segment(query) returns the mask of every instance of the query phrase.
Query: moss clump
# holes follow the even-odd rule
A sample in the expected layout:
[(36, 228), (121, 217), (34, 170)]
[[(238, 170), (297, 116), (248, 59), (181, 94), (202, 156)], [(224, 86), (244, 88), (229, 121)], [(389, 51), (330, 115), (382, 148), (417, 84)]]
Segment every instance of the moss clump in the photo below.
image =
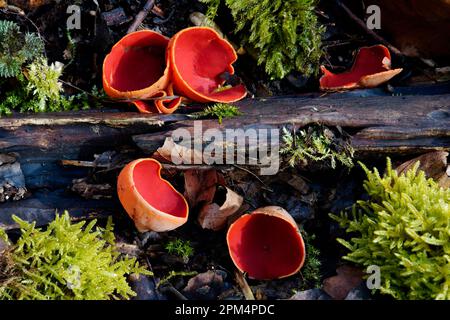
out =
[(305, 244), (306, 254), (306, 258), (305, 263), (303, 267), (300, 272), (303, 280), (303, 282), (301, 290), (305, 290), (313, 287), (316, 288), (320, 288), (322, 276), (321, 272), (321, 268), (322, 264), (320, 260), (320, 250), (313, 245), (312, 241), (316, 240), (315, 239), (315, 235), (309, 235), (305, 233), (307, 232), (302, 232), (303, 237)]
[(419, 163), (406, 173), (399, 176), (392, 168), (388, 158), (386, 172), (382, 178), (376, 168), (372, 172), (362, 165), (367, 175), (364, 186), (371, 199), (365, 201), (360, 200), (355, 204), (351, 213), (343, 212), (340, 216), (329, 215), (354, 236), (348, 241), (338, 238), (339, 242), (351, 251), (343, 258), (363, 266), (376, 265), (380, 267), (381, 277), (381, 292), (399, 299), (450, 299), (450, 189), (442, 189), (431, 179), (427, 180), (424, 171), (417, 171)]
[(217, 118), (220, 124), (222, 124), (223, 118), (231, 118), (237, 116), (242, 115), (242, 113), (238, 107), (229, 104), (223, 103), (217, 103), (213, 105), (206, 107), (203, 111), (191, 114), (190, 116), (195, 119), (204, 118)]
[(329, 161), (329, 164), (333, 170), (338, 162), (349, 168), (353, 168), (353, 160), (354, 150), (349, 142), (344, 139), (337, 139), (336, 135), (329, 129), (320, 125), (312, 125), (305, 129), (301, 130), (297, 133), (293, 133), (283, 127), (282, 140), (283, 144), (280, 149), (280, 153), (288, 158), (289, 165), (293, 167), (297, 165), (305, 166), (312, 162), (324, 162)]
[[(317, 0), (222, 0), (231, 11), (236, 27), (235, 32), (241, 36), (243, 44), (253, 50), (258, 58), (258, 64), (263, 65), (267, 74), (274, 78), (282, 79), (293, 70), (298, 71), (308, 76), (318, 73), (319, 60), (322, 54), (321, 45), (321, 36), (324, 31), (323, 27), (319, 26), (317, 17), (314, 11)], [(207, 16), (212, 20), (216, 16), (221, 0), (200, 0), (208, 4)]]
[(0, 20), (0, 115), (10, 115), (14, 109), (21, 112), (46, 112), (88, 109), (93, 103), (96, 107), (100, 106), (97, 100), (100, 96), (95, 87), (91, 95), (96, 97), (95, 101), (89, 101), (88, 96), (89, 94), (85, 92), (67, 97), (63, 95), (62, 85), (60, 79), (64, 66), (60, 63), (49, 64), (44, 55), (44, 44), (40, 37), (33, 33), (23, 34), (15, 22)]
[(177, 238), (177, 239), (170, 241), (166, 244), (165, 248), (169, 254), (177, 255), (181, 258), (187, 263), (190, 257), (194, 254), (194, 250), (191, 244), (188, 240), (185, 241), (181, 239)]
[(22, 70), (22, 66), (26, 63), (32, 62), (36, 58), (41, 56), (44, 50), (44, 43), (38, 35), (34, 33), (22, 33), (18, 25), (12, 21), (0, 20), (0, 77), (6, 78), (18, 76)]
[(94, 231), (95, 219), (86, 226), (84, 222), (72, 224), (69, 216), (66, 212), (50, 223), (45, 231), (35, 227), (35, 223), (28, 223), (16, 217), (13, 219), (20, 225), (22, 235), (17, 242), (3, 254), (0, 263), (0, 299), (76, 300), (91, 300), (126, 299), (135, 295), (127, 283), (126, 276), (133, 273), (151, 274), (140, 266), (135, 258), (121, 257), (114, 247), (114, 239), (112, 220), (110, 219), (105, 229), (97, 227)]

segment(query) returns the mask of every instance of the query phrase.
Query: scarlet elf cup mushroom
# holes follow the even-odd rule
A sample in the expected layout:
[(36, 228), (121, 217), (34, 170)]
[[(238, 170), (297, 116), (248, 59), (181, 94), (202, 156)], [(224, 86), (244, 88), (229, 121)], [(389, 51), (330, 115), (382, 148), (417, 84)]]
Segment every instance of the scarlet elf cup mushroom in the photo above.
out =
[(181, 102), (181, 98), (177, 98), (173, 100), (155, 100), (154, 104), (149, 104), (144, 100), (148, 98), (163, 97), (167, 95), (167, 90), (171, 95), (170, 76), (170, 67), (166, 62), (166, 51), (169, 39), (158, 33), (150, 30), (143, 30), (129, 34), (124, 37), (114, 46), (109, 54), (105, 58), (103, 66), (103, 86), (107, 95), (113, 98), (136, 100), (142, 99), (143, 100), (133, 102), (141, 112), (150, 112), (171, 113), (178, 107)]
[(172, 75), (175, 91), (188, 98), (194, 101), (201, 102), (222, 102), (226, 103), (238, 101), (245, 97), (247, 92), (245, 86), (241, 84), (236, 86), (222, 87), (225, 81), (220, 76), (225, 73), (234, 74), (234, 69), (232, 65), (237, 59), (237, 55), (232, 45), (218, 34), (214, 29), (206, 27), (192, 27), (181, 30), (170, 40), (168, 48), (168, 58), (170, 62), (172, 70)]
[[(225, 82), (220, 75), (225, 73), (234, 74), (233, 64), (237, 58), (234, 48), (213, 29), (206, 27), (194, 27), (180, 30), (171, 40), (156, 32), (149, 30), (144, 30), (131, 33), (122, 38), (105, 58), (103, 68), (103, 85), (106, 93), (112, 98), (127, 99), (132, 100), (139, 111), (147, 113), (173, 113), (181, 103), (183, 97), (196, 102), (233, 102), (244, 98), (246, 94), (246, 89), (244, 85), (240, 84), (236, 86), (223, 86)], [(149, 103), (148, 98), (153, 98), (153, 103)], [(170, 95), (170, 99), (163, 98)]]
[(166, 180), (161, 177), (161, 164), (153, 158), (145, 158), (133, 161), (124, 167), (119, 175), (117, 185), (118, 197), (125, 210), (133, 220), (137, 229), (141, 232), (150, 231), (155, 231), (160, 232), (172, 230), (182, 225), (187, 221), (189, 210), (187, 202), (181, 193), (180, 193)]
[(391, 69), (391, 56), (388, 48), (382, 45), (377, 45), (370, 47), (364, 47), (359, 50), (351, 70), (339, 74), (335, 74), (328, 70), (323, 66), (320, 67), (324, 75), (320, 78), (320, 89), (327, 91), (335, 91), (359, 88), (372, 88), (388, 81), (403, 70), (401, 68), (395, 69)]
[(243, 215), (232, 224), (229, 229), (227, 235), (227, 242), (230, 255), (237, 268), (242, 272), (246, 272), (250, 278), (261, 280), (267, 280), (283, 278), (290, 276), (298, 272), (304, 264), (306, 252), (304, 242), (297, 226), (294, 220), (287, 211), (280, 207), (274, 206), (260, 208), (249, 214)]

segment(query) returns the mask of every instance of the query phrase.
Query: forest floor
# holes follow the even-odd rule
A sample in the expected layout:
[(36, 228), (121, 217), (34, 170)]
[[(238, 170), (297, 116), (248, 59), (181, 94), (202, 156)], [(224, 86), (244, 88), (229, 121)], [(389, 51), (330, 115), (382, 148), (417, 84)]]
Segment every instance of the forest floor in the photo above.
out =
[[(139, 257), (154, 273), (155, 277), (130, 279), (140, 299), (250, 299), (245, 293), (248, 285), (256, 299), (289, 299), (297, 292), (306, 291), (305, 296), (297, 295), (297, 299), (331, 299), (330, 293), (336, 292), (328, 286), (340, 286), (339, 282), (323, 286), (325, 280), (336, 275), (336, 269), (349, 268), (350, 278), (360, 273), (340, 260), (346, 250), (335, 239), (344, 235), (336, 223), (329, 218), (329, 213), (337, 213), (352, 206), (358, 200), (367, 197), (363, 187), (364, 173), (357, 163), (351, 170), (342, 166), (332, 167), (314, 164), (300, 169), (284, 165), (276, 176), (259, 177), (239, 168), (217, 172), (225, 181), (225, 185), (244, 197), (244, 206), (241, 211), (249, 211), (268, 205), (278, 205), (288, 210), (300, 227), (307, 242), (307, 250), (314, 251), (302, 272), (285, 279), (268, 281), (245, 280), (237, 273), (226, 247), (225, 231), (203, 230), (194, 217), (175, 231), (159, 233), (153, 232), (139, 233), (123, 210), (119, 209), (113, 214), (120, 251)], [(49, 1), (26, 11), (26, 16), (0, 9), (0, 19), (12, 19), (31, 32), (38, 32), (45, 40), (47, 58), (51, 61), (61, 61), (66, 65), (63, 76), (65, 94), (77, 93), (78, 88), (90, 92), (93, 86), (101, 88), (103, 58), (117, 41), (123, 37), (145, 1), (108, 0), (88, 1), (61, 0), (57, 2)], [(331, 1), (322, 1), (317, 10), (320, 22), (328, 28), (324, 40), (324, 55), (322, 63), (336, 71), (343, 71), (351, 66), (357, 48), (379, 43)], [(237, 75), (243, 80), (252, 97), (272, 97), (298, 94), (319, 96), (318, 81), (319, 75), (306, 78), (295, 72), (282, 80), (271, 80), (250, 56), (240, 56), (235, 66)], [(403, 67), (406, 71), (389, 84), (378, 89), (349, 92), (346, 96), (391, 95), (411, 86), (422, 85), (414, 94), (427, 94), (428, 86), (440, 83), (440, 93), (448, 93), (448, 85), (436, 78), (441, 61), (437, 60), (438, 65), (429, 66), (420, 59), (411, 59), (393, 54), (393, 65)], [(178, 31), (192, 25), (188, 15), (194, 12), (206, 12), (205, 4), (190, 0), (159, 0), (144, 21), (142, 26), (171, 37)], [(121, 207), (114, 194), (118, 169), (106, 171), (99, 168), (85, 169), (88, 183), (109, 186), (101, 197), (111, 202), (117, 209)], [(81, 29), (67, 31), (67, 6), (75, 3), (81, 7)], [(384, 297), (371, 294), (361, 280), (347, 290), (348, 299), (375, 299)], [(178, 239), (190, 243), (194, 252), (185, 258), (167, 251), (167, 244)], [(167, 170), (163, 173), (179, 191), (184, 192), (183, 174), (176, 170)], [(385, 168), (385, 157), (373, 155), (362, 160), (370, 167)], [(233, 41), (232, 27), (226, 23), (227, 17), (225, 12), (216, 22)], [(66, 187), (68, 194), (77, 195), (85, 191), (75, 188), (75, 183)], [(412, 156), (393, 155), (394, 164), (399, 165)], [(128, 105), (108, 106), (116, 110), (131, 111)], [(356, 5), (352, 9), (359, 16), (362, 9)], [(125, 154), (127, 161), (135, 154)], [(28, 192), (45, 192), (45, 188)], [(12, 230), (11, 235), (17, 235), (17, 230)], [(196, 207), (191, 214), (196, 216)]]

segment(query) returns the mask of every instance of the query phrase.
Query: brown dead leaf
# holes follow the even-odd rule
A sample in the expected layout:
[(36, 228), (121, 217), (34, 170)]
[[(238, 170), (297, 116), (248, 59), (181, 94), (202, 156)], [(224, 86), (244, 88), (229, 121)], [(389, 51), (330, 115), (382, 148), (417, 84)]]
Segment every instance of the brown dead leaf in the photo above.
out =
[(200, 159), (202, 162), (202, 154), (200, 151), (185, 147), (175, 143), (171, 137), (166, 138), (162, 147), (158, 148), (156, 152), (154, 153), (153, 157), (157, 159), (163, 159), (169, 162), (176, 164), (180, 164), (182, 163), (187, 164), (191, 164), (198, 163)]
[(217, 299), (217, 296), (221, 294), (224, 290), (224, 282), (227, 275), (224, 271), (220, 270), (208, 270), (207, 272), (201, 273), (188, 280), (187, 286), (183, 289), (183, 293), (190, 299), (195, 299), (210, 300)]
[(229, 188), (225, 188), (225, 200), (222, 205), (215, 203), (210, 203), (203, 206), (199, 214), (198, 221), (202, 228), (206, 229), (210, 229), (216, 231), (221, 229), (225, 227), (227, 223), (227, 218), (237, 212), (241, 207), (243, 203), (243, 198)]
[(338, 275), (325, 279), (323, 283), (323, 290), (335, 300), (341, 300), (345, 299), (349, 292), (360, 284), (363, 280), (362, 278), (364, 274), (363, 270), (347, 265), (343, 265), (336, 270), (337, 274)]
[(202, 202), (207, 203), (211, 203), (213, 199), (216, 192), (216, 188), (218, 184), (224, 184), (223, 176), (215, 170), (188, 170), (184, 172), (185, 186), (185, 190), (184, 195), (189, 204), (191, 208), (193, 208)]
[(443, 151), (434, 151), (422, 155), (406, 162), (397, 167), (396, 170), (399, 174), (405, 173), (409, 170), (419, 161), (419, 169), (425, 172), (427, 178), (431, 178), (435, 180), (441, 187), (446, 188), (450, 188), (450, 176), (448, 172), (450, 170), (447, 164), (447, 158), (450, 153)]
[(289, 173), (285, 172), (284, 172), (279, 175), (280, 179), (284, 181), (295, 190), (299, 192), (301, 194), (307, 194), (309, 191), (309, 186), (307, 182), (301, 177), (297, 175), (293, 175)]

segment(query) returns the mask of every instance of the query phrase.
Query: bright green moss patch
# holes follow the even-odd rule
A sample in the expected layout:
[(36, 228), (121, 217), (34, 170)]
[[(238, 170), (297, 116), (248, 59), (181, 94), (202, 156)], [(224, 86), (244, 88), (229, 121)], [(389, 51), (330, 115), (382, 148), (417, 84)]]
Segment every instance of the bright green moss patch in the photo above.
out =
[(10, 115), (13, 111), (28, 112), (49, 112), (87, 109), (91, 106), (100, 107), (99, 99), (103, 97), (94, 86), (91, 93), (84, 92), (69, 96), (64, 95), (60, 78), (63, 72), (63, 64), (57, 62), (50, 64), (45, 57), (44, 42), (36, 33), (22, 33), (18, 25), (10, 21), (0, 20), (0, 115)]
[(203, 111), (191, 114), (190, 117), (195, 119), (206, 118), (217, 118), (220, 125), (224, 118), (231, 118), (242, 115), (242, 113), (238, 107), (229, 104), (223, 103), (215, 103), (214, 105), (206, 107)]
[(151, 274), (139, 265), (135, 258), (121, 257), (114, 247), (115, 238), (112, 231), (113, 227), (111, 218), (105, 229), (98, 227), (94, 228), (96, 221), (91, 221), (86, 227), (84, 222), (72, 224), (67, 211), (49, 224), (46, 230), (36, 228), (34, 223), (28, 223), (16, 217), (13, 218), (19, 225), (22, 233), (17, 243), (5, 252), (0, 260), (0, 299), (76, 300), (128, 299), (135, 294), (127, 283), (126, 276), (133, 273)]
[(450, 299), (450, 189), (442, 189), (431, 179), (427, 180), (423, 171), (417, 171), (419, 163), (404, 175), (399, 175), (392, 168), (388, 158), (386, 173), (382, 177), (375, 168), (372, 172), (362, 165), (367, 175), (364, 186), (370, 197), (367, 201), (358, 200), (350, 214), (344, 211), (340, 216), (330, 215), (353, 236), (349, 241), (339, 239), (337, 240), (351, 252), (343, 258), (363, 266), (378, 265), (381, 271), (381, 292), (399, 299)]
[[(292, 71), (298, 71), (308, 76), (318, 73), (319, 60), (322, 54), (321, 45), (321, 36), (324, 31), (324, 27), (320, 26), (314, 10), (317, 0), (222, 0), (225, 5), (229, 8), (236, 24), (235, 32), (239, 34), (244, 45), (254, 51), (258, 64), (264, 66), (266, 72), (272, 78), (282, 79)], [(207, 15), (211, 20), (216, 16), (221, 0), (205, 0), (201, 0), (209, 5)]]
[(165, 248), (169, 254), (174, 254), (187, 261), (194, 253), (194, 250), (191, 244), (188, 240), (185, 241), (181, 239), (177, 238), (177, 239), (171, 241), (166, 244)]
[(338, 163), (349, 168), (353, 168), (353, 162), (354, 150), (348, 140), (340, 138), (338, 139), (334, 133), (329, 129), (321, 125), (315, 124), (293, 133), (284, 127), (283, 130), (282, 141), (283, 143), (280, 149), (280, 154), (286, 157), (289, 165), (294, 168), (297, 165), (305, 166), (313, 162), (320, 162), (329, 163), (329, 166), (334, 169)]

